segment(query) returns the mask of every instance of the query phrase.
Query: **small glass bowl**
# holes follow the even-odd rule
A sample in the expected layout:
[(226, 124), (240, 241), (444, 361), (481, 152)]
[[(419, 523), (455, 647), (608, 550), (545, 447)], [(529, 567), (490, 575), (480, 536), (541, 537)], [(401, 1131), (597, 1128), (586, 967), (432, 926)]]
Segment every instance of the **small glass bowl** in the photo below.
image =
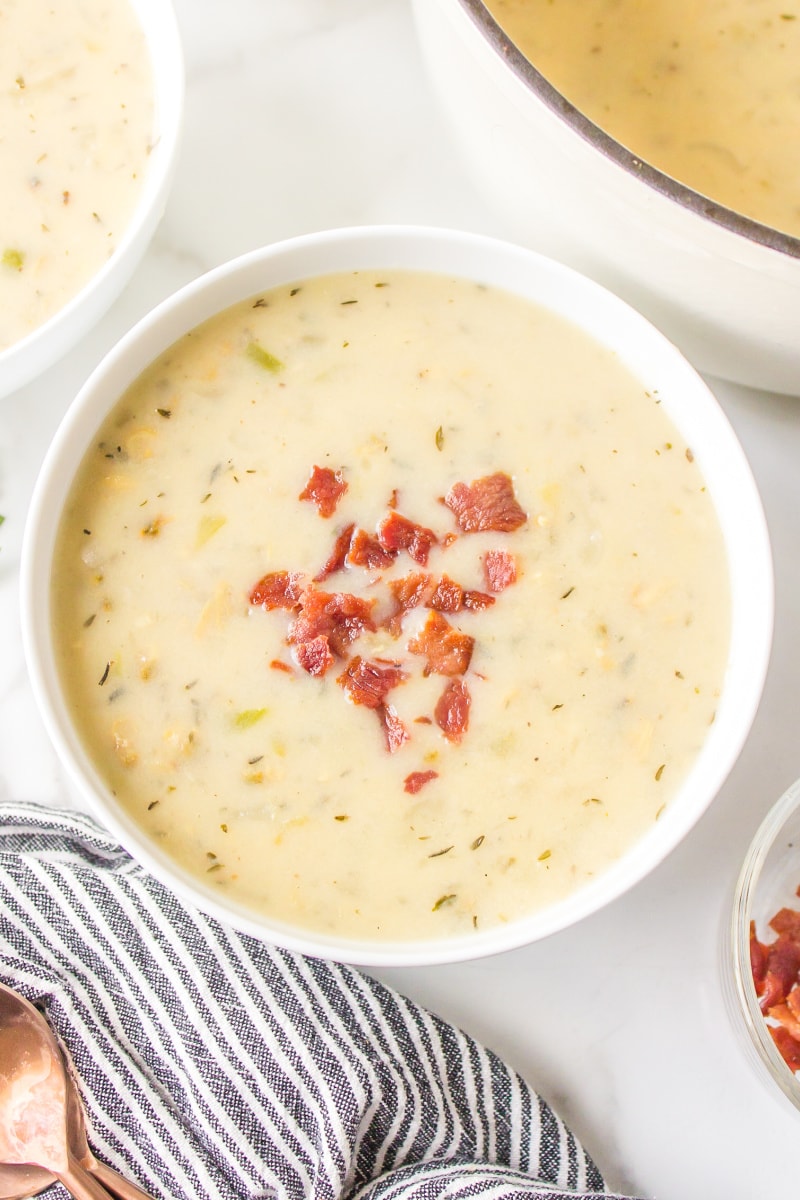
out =
[(795, 1074), (782, 1058), (770, 1034), (768, 1022), (760, 1008), (752, 973), (750, 950), (750, 926), (754, 921), (756, 935), (761, 942), (771, 942), (774, 936), (768, 922), (782, 908), (800, 909), (800, 785), (800, 779), (791, 785), (765, 817), (749, 847), (735, 888), (729, 923), (723, 938), (723, 985), (731, 1016), (747, 1047), (749, 1059), (774, 1095), (775, 1085), (796, 1110), (800, 1110), (800, 1073)]

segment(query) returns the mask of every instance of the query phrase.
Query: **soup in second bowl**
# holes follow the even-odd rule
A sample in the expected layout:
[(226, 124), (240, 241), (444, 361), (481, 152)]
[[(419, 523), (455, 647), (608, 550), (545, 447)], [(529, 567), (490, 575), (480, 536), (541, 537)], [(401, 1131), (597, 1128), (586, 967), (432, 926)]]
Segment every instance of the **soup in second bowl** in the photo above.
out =
[(161, 355), (115, 405), (80, 469), (62, 519), (52, 579), (53, 619), (66, 697), (89, 752), (119, 801), (154, 841), (209, 887), (289, 924), (356, 938), (407, 940), (443, 937), (487, 929), (557, 901), (603, 872), (657, 821), (699, 752), (715, 713), (730, 639), (727, 559), (715, 510), (693, 456), (652, 394), (609, 352), (569, 322), (502, 290), (428, 273), (364, 271), (316, 278), (264, 293), (219, 314)]
[(144, 33), (128, 0), (95, 0), (55, 4), (50, 0), (4, 0), (0, 13), (0, 175), (2, 182), (2, 228), (0, 232), (0, 352), (26, 337), (71, 300), (113, 253), (132, 215), (142, 188), (153, 133), (154, 111), (150, 58)]

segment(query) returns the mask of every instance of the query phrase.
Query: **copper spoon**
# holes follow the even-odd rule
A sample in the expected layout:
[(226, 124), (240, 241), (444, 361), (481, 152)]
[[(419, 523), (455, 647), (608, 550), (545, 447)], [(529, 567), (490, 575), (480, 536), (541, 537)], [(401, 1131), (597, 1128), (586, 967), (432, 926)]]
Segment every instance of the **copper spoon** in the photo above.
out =
[[(95, 1158), (90, 1149), (86, 1136), (83, 1106), (77, 1084), (68, 1064), (67, 1083), (67, 1135), (72, 1151), (83, 1167), (95, 1175), (110, 1193), (119, 1200), (150, 1200), (149, 1196), (137, 1186)], [(0, 1164), (0, 1200), (26, 1200), (56, 1183), (56, 1177), (50, 1170), (30, 1164)]]
[(108, 1194), (80, 1165), (68, 1147), (66, 1131), (66, 1077), (61, 1057), (51, 1039), (49, 1027), (42, 1029), (38, 1016), (34, 1019), (27, 1002), (9, 989), (1, 988), (0, 993), (0, 1161), (9, 1164), (30, 1164), (43, 1167), (63, 1183), (76, 1200), (107, 1200)]
[[(82, 1104), (75, 1080), (67, 1069), (57, 1038), (43, 1015), (18, 993), (0, 983), (0, 1173), (0, 1186), (9, 1200), (31, 1195), (59, 1179), (77, 1200), (108, 1200), (109, 1190), (121, 1200), (150, 1200), (146, 1193), (94, 1158), (86, 1140)], [(23, 1173), (15, 1180), (15, 1172)]]
[(61, 1050), (67, 1061), (67, 1134), (70, 1146), (81, 1166), (99, 1180), (108, 1192), (119, 1200), (152, 1200), (152, 1197), (137, 1185), (95, 1157), (89, 1146), (86, 1133), (84, 1108), (77, 1082), (65, 1051)]
[(48, 1170), (34, 1165), (0, 1164), (0, 1200), (24, 1200), (35, 1195), (44, 1190), (56, 1182), (56, 1177)]

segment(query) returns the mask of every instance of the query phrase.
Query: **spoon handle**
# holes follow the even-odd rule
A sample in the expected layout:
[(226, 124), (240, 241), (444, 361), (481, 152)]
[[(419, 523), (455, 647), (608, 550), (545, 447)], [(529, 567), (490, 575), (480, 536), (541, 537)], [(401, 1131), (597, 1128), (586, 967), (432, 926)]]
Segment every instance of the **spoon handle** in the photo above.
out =
[(154, 1200), (151, 1196), (136, 1184), (125, 1177), (107, 1164), (94, 1160), (90, 1169), (91, 1173), (116, 1200)]
[(109, 1200), (109, 1193), (97, 1179), (84, 1168), (71, 1153), (68, 1157), (67, 1169), (54, 1173), (75, 1200)]

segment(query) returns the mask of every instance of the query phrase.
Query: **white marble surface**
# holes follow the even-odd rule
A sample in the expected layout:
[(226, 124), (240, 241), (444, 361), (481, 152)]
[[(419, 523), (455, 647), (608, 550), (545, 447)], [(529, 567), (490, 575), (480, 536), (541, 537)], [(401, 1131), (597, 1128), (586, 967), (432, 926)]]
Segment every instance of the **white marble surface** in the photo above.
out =
[[(614, 1186), (654, 1200), (763, 1200), (800, 1195), (797, 1148), (800, 1118), (763, 1090), (741, 1053), (723, 1010), (716, 965), (719, 924), (745, 847), (766, 808), (800, 771), (796, 693), (800, 674), (798, 513), (800, 509), (800, 402), (712, 384), (744, 445), (761, 489), (774, 544), (777, 579), (776, 647), (761, 709), (746, 748), (718, 799), (690, 836), (649, 879), (585, 924), (531, 947), (474, 964), (380, 972), (382, 977), (462, 1026), (505, 1056), (570, 1119)], [(184, 146), (173, 194), (155, 242), (121, 300), (91, 334), (56, 367), (0, 404), (0, 619), (0, 798), (67, 804), (62, 776), (37, 715), (22, 656), (17, 599), (18, 566), (27, 504), (40, 461), (59, 418), (92, 366), (126, 329), (154, 303), (207, 268), (266, 241), (327, 226), (398, 221), (450, 225), (503, 235), (502, 224), (476, 195), (458, 161), (425, 78), (407, 0), (176, 0), (189, 73)]]

